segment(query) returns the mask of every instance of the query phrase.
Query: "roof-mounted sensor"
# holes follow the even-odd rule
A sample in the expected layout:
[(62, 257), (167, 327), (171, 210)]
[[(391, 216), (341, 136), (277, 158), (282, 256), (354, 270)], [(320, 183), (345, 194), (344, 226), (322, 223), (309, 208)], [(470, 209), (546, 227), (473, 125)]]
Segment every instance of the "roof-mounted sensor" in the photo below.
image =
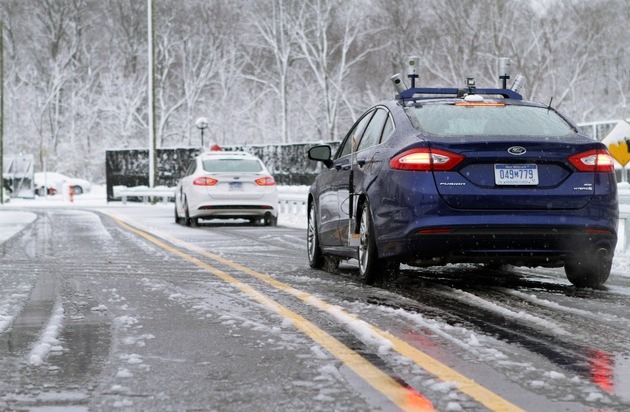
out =
[(507, 82), (510, 78), (510, 70), (511, 62), (509, 58), (499, 58), (499, 77), (502, 88), (477, 88), (474, 77), (468, 77), (466, 83), (466, 88), (462, 89), (454, 88), (428, 88), (416, 87), (416, 81), (419, 77), (419, 70), (420, 58), (417, 56), (411, 56), (407, 58), (407, 77), (410, 79), (411, 87), (407, 88), (402, 76), (399, 72), (390, 78), (395, 88), (397, 94), (396, 98), (403, 101), (414, 100), (420, 95), (432, 95), (436, 97), (452, 96), (460, 98), (470, 95), (500, 96), (507, 99), (522, 100), (523, 98), (519, 92), (524, 89), (525, 79), (521, 74), (517, 75), (511, 88), (507, 89)]

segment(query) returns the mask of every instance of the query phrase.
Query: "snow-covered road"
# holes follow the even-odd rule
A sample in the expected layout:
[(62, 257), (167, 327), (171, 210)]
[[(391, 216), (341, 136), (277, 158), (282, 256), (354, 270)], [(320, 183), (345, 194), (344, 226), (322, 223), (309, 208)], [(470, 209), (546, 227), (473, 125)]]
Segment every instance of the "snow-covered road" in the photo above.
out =
[(1, 209), (0, 318), (0, 409), (129, 410), (392, 410), (422, 407), (440, 410), (624, 410), (630, 408), (630, 314), (630, 283), (627, 256), (618, 256), (607, 288), (598, 291), (573, 289), (559, 270), (518, 268), (495, 270), (463, 265), (418, 270), (404, 266), (399, 275), (376, 288), (358, 283), (353, 262), (344, 263), (336, 275), (309, 269), (306, 259), (304, 230), (299, 217), (285, 217), (275, 229), (222, 222), (191, 228), (174, 224), (170, 205), (49, 204), (44, 207), (15, 205)]

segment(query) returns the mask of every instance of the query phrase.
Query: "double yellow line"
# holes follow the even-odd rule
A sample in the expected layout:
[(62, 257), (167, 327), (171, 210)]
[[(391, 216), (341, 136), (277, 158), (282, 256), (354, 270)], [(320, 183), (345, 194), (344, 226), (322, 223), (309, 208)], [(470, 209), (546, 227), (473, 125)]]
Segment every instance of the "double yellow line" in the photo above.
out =
[[(172, 247), (149, 233), (124, 222), (119, 218), (109, 214), (119, 225), (139, 235), (159, 247), (193, 264), (206, 270), (224, 281), (231, 284), (254, 299), (292, 322), (294, 326), (327, 350), (369, 384), (404, 411), (433, 411), (432, 403), (412, 388), (399, 382), (375, 366), (360, 355), (305, 318), (278, 303), (250, 286), (197, 258)], [(446, 382), (454, 382), (459, 390), (493, 411), (523, 411), (520, 408), (402, 340), (363, 321), (359, 321), (352, 315), (314, 296), (268, 276), (212, 253), (200, 247), (160, 233), (160, 237), (175, 245), (199, 254), (258, 279), (274, 287), (299, 299), (305, 303), (332, 315), (342, 322), (349, 324), (353, 322), (362, 322), (374, 335), (391, 343), (392, 349), (411, 360), (425, 370)]]

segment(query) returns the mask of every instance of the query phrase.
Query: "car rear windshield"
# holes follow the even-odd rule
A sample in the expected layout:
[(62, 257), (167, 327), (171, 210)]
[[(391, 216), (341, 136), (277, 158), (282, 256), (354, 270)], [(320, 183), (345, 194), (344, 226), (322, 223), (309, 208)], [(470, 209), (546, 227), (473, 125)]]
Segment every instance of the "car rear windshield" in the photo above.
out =
[(498, 105), (483, 105), (462, 103), (462, 105), (448, 104), (427, 104), (420, 107), (413, 107), (408, 109), (408, 115), (415, 117), (417, 126), (422, 130), (439, 136), (482, 136), (486, 135), (501, 136), (565, 136), (576, 132), (573, 127), (552, 110), (541, 107), (497, 104)]
[(206, 172), (216, 173), (227, 172), (235, 172), (256, 173), (262, 171), (262, 165), (258, 160), (254, 159), (211, 159), (207, 160), (203, 160), (203, 167)]

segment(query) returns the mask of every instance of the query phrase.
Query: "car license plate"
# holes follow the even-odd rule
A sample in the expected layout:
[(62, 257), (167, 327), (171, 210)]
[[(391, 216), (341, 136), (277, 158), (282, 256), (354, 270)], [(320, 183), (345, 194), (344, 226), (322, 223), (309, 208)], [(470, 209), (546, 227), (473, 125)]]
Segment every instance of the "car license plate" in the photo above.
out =
[(495, 176), (495, 181), (497, 185), (539, 185), (537, 165), (533, 164), (494, 164)]
[(230, 182), (229, 184), (229, 188), (231, 191), (242, 190), (242, 182)]

